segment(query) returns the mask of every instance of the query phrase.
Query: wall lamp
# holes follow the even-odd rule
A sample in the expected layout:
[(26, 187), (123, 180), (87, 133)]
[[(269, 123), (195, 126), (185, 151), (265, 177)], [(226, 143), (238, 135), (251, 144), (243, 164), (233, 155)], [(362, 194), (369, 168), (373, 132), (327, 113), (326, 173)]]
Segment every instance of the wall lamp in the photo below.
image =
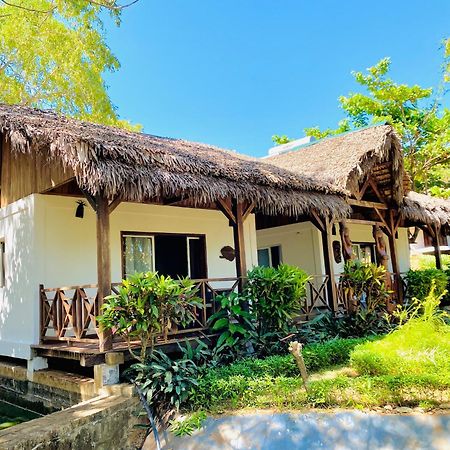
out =
[(77, 202), (78, 205), (76, 209), (75, 216), (77, 218), (83, 218), (84, 216), (84, 208), (86, 205), (85, 201), (79, 200)]

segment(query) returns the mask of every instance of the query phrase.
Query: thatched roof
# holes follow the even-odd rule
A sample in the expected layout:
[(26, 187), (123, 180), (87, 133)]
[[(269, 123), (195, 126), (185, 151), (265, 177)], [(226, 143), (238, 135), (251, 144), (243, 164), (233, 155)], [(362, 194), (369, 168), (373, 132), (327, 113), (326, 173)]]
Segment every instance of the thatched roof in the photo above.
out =
[(321, 215), (338, 219), (347, 216), (350, 210), (344, 199), (340, 195), (342, 191), (325, 180), (317, 181), (311, 176), (294, 173), (273, 165), (268, 161), (262, 161), (208, 145), (132, 132), (67, 118), (52, 112), (17, 106), (0, 105), (0, 129), (9, 140), (13, 152), (41, 152), (50, 159), (59, 159), (74, 172), (78, 185), (93, 195), (101, 191), (111, 199), (120, 194), (125, 201), (146, 201), (156, 198), (173, 198), (190, 199), (197, 206), (228, 197), (255, 202), (258, 210), (268, 214), (284, 214), (294, 216), (306, 214), (313, 208)]
[(450, 200), (446, 200), (418, 193), (411, 191), (405, 196), (401, 211), (407, 221), (413, 223), (436, 224), (441, 226), (445, 229), (450, 230)]
[(327, 138), (297, 148), (290, 152), (266, 158), (265, 160), (281, 168), (291, 170), (302, 176), (311, 176), (322, 182), (331, 184), (338, 188), (346, 191), (347, 195), (351, 196), (358, 191), (360, 183), (375, 166), (388, 161), (392, 162), (392, 176), (394, 199), (400, 204), (404, 194), (402, 184), (404, 173), (401, 142), (393, 129), (390, 125), (379, 125), (358, 130)]

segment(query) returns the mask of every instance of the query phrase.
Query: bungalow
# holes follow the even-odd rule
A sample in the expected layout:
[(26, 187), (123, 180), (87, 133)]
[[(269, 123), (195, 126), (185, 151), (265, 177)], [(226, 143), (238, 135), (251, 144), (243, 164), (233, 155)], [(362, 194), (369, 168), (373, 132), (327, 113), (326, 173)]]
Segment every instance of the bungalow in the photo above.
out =
[[(207, 331), (207, 318), (215, 309), (214, 297), (219, 293), (240, 288), (248, 268), (258, 264), (275, 264), (280, 261), (299, 265), (314, 275), (305, 316), (311, 315), (319, 308), (327, 308), (337, 313), (346, 306), (339, 294), (338, 276), (342, 268), (342, 260), (355, 253), (362, 258), (381, 261), (385, 247), (381, 229), (389, 241), (389, 267), (398, 284), (401, 272), (408, 268), (407, 226), (418, 224), (431, 233), (450, 224), (450, 212), (447, 203), (436, 207), (425, 198), (409, 192), (408, 179), (404, 172), (399, 140), (389, 126), (377, 127), (322, 141), (308, 147), (260, 160), (202, 144), (142, 134), (70, 119), (51, 112), (16, 106), (0, 105), (1, 154), (0, 207), (0, 356), (27, 360), (30, 371), (44, 367), (48, 358), (76, 359), (83, 366), (101, 365), (109, 352), (123, 350), (125, 345), (97, 326), (96, 319), (104, 299), (122, 278), (135, 271), (154, 270), (173, 276), (188, 276), (196, 280), (205, 305), (192, 327), (179, 331), (184, 337)], [(171, 335), (167, 344), (177, 339), (178, 335)]]

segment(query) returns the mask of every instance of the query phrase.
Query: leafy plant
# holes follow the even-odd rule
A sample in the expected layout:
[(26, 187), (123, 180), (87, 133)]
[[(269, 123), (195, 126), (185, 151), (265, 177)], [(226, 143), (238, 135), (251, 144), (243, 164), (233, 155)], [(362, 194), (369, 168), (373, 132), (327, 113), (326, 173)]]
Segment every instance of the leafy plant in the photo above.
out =
[(207, 417), (207, 413), (201, 410), (190, 414), (186, 416), (172, 421), (170, 425), (170, 430), (174, 435), (179, 436), (189, 436), (195, 431), (201, 428), (203, 424)]
[(341, 279), (341, 283), (345, 294), (349, 302), (354, 304), (353, 308), (349, 305), (349, 312), (358, 312), (364, 309), (368, 314), (373, 313), (385, 308), (385, 306), (390, 297), (391, 292), (387, 288), (385, 283), (386, 279), (386, 271), (383, 266), (379, 266), (373, 263), (367, 263), (357, 260), (346, 262)]
[(99, 123), (137, 129), (130, 124), (118, 118), (116, 109), (108, 95), (104, 77), (105, 73), (117, 71), (120, 65), (106, 43), (103, 23), (109, 12), (119, 24), (121, 9), (117, 0), (100, 1), (89, 0), (78, 1), (27, 0), (23, 1), (0, 2), (0, 28), (1, 36), (0, 49), (2, 69), (0, 73), (0, 102), (3, 103), (54, 109), (59, 112)]
[(270, 267), (256, 267), (249, 272), (245, 292), (247, 298), (255, 317), (259, 337), (265, 333), (282, 332), (288, 333), (293, 319), (301, 313), (301, 309), (304, 304), (306, 293), (306, 286), (309, 276), (302, 270), (296, 267), (282, 264), (276, 268)]
[(433, 374), (446, 377), (450, 372), (450, 325), (446, 324), (447, 313), (439, 309), (440, 300), (443, 294), (437, 295), (433, 284), (430, 292), (423, 301), (416, 300), (409, 314), (409, 320), (402, 322), (397, 329), (379, 341), (364, 344), (356, 348), (351, 355), (352, 364), (361, 374), (380, 375)]
[(251, 314), (245, 310), (246, 298), (233, 292), (227, 295), (221, 295), (216, 297), (216, 301), (220, 303), (220, 309), (210, 317), (209, 321), (212, 331), (221, 333), (215, 345), (214, 353), (216, 357), (222, 360), (232, 359), (244, 353), (244, 347), (249, 338), (254, 327)]
[[(123, 337), (127, 342), (130, 353), (141, 363), (145, 362), (148, 347), (153, 351), (155, 339), (161, 333), (166, 337), (172, 327), (180, 325), (184, 326), (196, 320), (194, 309), (202, 307), (201, 299), (197, 297), (197, 289), (194, 282), (188, 279), (174, 280), (170, 277), (161, 276), (153, 272), (134, 274), (128, 279), (122, 281), (118, 294), (106, 297), (101, 316), (98, 317), (98, 322), (104, 327)], [(141, 349), (140, 354), (136, 354), (132, 347), (131, 342), (137, 338), (140, 342)]]
[(448, 283), (450, 283), (450, 277), (445, 271), (432, 268), (428, 269), (422, 270), (409, 270), (406, 275), (407, 293), (408, 298), (413, 298), (424, 299), (429, 292), (433, 283), (434, 283), (436, 295), (440, 296), (447, 288)]
[(167, 354), (155, 349), (148, 363), (138, 363), (133, 365), (130, 369), (136, 373), (135, 382), (138, 383), (149, 403), (156, 404), (160, 407), (163, 406), (174, 407), (178, 410), (180, 406), (188, 397), (190, 393), (198, 384), (197, 379), (199, 372), (199, 367), (193, 359), (189, 359), (186, 352), (183, 352), (182, 357), (177, 359), (171, 359)]

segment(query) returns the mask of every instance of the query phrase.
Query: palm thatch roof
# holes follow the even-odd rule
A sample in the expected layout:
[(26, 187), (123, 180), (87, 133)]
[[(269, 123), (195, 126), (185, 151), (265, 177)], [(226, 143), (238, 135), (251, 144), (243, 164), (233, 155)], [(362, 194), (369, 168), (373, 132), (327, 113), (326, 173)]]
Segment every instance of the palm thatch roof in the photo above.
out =
[(411, 191), (405, 196), (401, 211), (406, 220), (410, 221), (413, 224), (419, 223), (439, 225), (445, 229), (450, 230), (450, 200), (446, 200)]
[[(347, 195), (351, 196), (358, 192), (360, 184), (369, 173), (378, 165), (385, 162), (392, 162), (392, 190), (395, 194), (394, 199), (400, 204), (404, 194), (403, 189), (403, 182), (404, 172), (401, 142), (391, 125), (378, 125), (323, 139), (297, 148), (292, 151), (269, 157), (264, 160), (279, 167), (293, 171), (302, 176), (311, 176), (319, 181), (331, 184), (335, 187), (346, 191)], [(280, 146), (281, 153), (284, 146)], [(289, 147), (293, 144), (285, 144)]]
[(25, 153), (40, 152), (50, 160), (59, 160), (74, 173), (79, 186), (94, 196), (101, 192), (111, 199), (119, 195), (126, 201), (149, 201), (155, 198), (171, 198), (190, 199), (196, 207), (229, 197), (254, 202), (258, 210), (267, 214), (283, 214), (293, 216), (307, 215), (312, 208), (321, 215), (338, 219), (347, 216), (351, 210), (342, 197), (342, 189), (332, 185), (326, 180), (317, 181), (312, 176), (290, 172), (272, 164), (208, 145), (132, 132), (67, 118), (53, 112), (18, 106), (0, 105), (0, 129), (9, 141), (12, 151)]

